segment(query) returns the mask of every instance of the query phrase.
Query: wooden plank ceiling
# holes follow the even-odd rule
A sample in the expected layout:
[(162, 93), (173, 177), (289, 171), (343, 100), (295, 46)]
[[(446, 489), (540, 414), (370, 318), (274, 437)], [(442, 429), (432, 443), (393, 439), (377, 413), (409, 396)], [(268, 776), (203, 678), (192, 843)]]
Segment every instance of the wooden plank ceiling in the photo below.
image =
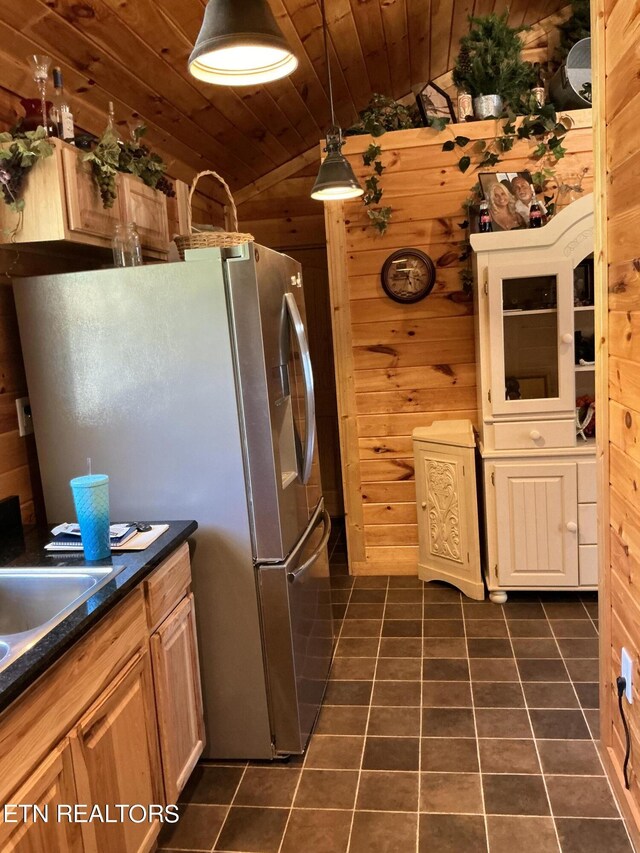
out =
[[(197, 169), (216, 168), (236, 191), (315, 146), (329, 122), (320, 4), (320, 0), (268, 0), (300, 63), (297, 71), (289, 78), (256, 88), (221, 88), (198, 82), (187, 73), (187, 59), (203, 18), (204, 0), (0, 0), (0, 61), (3, 101), (17, 105), (17, 96), (35, 96), (35, 87), (25, 61), (29, 53), (48, 53), (62, 68), (78, 126), (95, 133), (103, 129), (109, 100), (113, 100), (120, 124), (146, 122), (149, 142), (171, 163), (171, 174), (189, 181)], [(565, 5), (564, 0), (326, 0), (337, 114), (343, 126), (350, 126), (375, 91), (403, 98), (416, 85), (445, 73), (453, 64), (469, 13), (482, 14), (510, 6), (512, 24), (534, 23)]]

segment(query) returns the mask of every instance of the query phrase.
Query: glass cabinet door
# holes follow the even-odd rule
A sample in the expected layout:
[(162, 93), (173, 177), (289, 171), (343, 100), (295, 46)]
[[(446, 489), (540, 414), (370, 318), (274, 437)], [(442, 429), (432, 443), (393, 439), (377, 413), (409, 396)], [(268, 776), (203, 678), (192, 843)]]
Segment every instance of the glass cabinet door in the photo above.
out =
[(573, 284), (572, 263), (568, 260), (495, 267), (489, 271), (489, 296), (491, 352), (491, 409), (496, 414), (572, 411), (575, 405), (573, 383), (574, 346), (573, 341)]

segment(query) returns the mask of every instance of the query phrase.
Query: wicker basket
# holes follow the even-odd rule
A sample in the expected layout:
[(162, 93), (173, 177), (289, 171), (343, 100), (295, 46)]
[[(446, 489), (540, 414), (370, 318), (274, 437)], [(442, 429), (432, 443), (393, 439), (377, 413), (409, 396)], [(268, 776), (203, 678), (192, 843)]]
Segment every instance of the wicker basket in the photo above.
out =
[(188, 213), (188, 235), (178, 235), (174, 239), (180, 258), (184, 260), (185, 250), (192, 249), (215, 247), (228, 247), (254, 241), (253, 235), (236, 231), (223, 231), (215, 232), (194, 230), (192, 223), (192, 199), (199, 179), (208, 175), (215, 177), (222, 185), (227, 195), (234, 227), (238, 229), (237, 209), (228, 185), (216, 171), (206, 170), (197, 174), (194, 180), (189, 194)]

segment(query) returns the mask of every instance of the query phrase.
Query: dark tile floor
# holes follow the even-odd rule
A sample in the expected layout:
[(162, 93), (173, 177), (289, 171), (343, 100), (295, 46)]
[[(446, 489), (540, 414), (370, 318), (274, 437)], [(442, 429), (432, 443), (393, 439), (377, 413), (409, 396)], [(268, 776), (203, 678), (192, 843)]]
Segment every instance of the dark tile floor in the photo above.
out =
[(340, 535), (332, 538), (332, 581), (339, 638), (326, 699), (305, 757), (273, 765), (251, 763), (199, 764), (182, 797), (180, 823), (161, 836), (160, 849), (179, 851), (240, 851), (244, 853), (496, 853), (629, 853), (633, 851), (593, 742), (598, 724), (597, 604), (594, 595), (514, 594), (505, 606), (472, 602), (449, 587), (421, 583), (416, 577), (348, 577)]

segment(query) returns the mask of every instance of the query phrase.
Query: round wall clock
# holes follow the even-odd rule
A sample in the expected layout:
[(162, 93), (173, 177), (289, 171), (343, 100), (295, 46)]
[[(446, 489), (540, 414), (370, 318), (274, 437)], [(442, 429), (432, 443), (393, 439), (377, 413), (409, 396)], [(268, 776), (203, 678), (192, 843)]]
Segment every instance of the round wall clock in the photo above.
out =
[(388, 257), (383, 266), (381, 274), (381, 283), (386, 294), (392, 299), (401, 303), (414, 303), (426, 297), (434, 287), (436, 275), (435, 266), (430, 257), (420, 250), (407, 248), (396, 251)]

